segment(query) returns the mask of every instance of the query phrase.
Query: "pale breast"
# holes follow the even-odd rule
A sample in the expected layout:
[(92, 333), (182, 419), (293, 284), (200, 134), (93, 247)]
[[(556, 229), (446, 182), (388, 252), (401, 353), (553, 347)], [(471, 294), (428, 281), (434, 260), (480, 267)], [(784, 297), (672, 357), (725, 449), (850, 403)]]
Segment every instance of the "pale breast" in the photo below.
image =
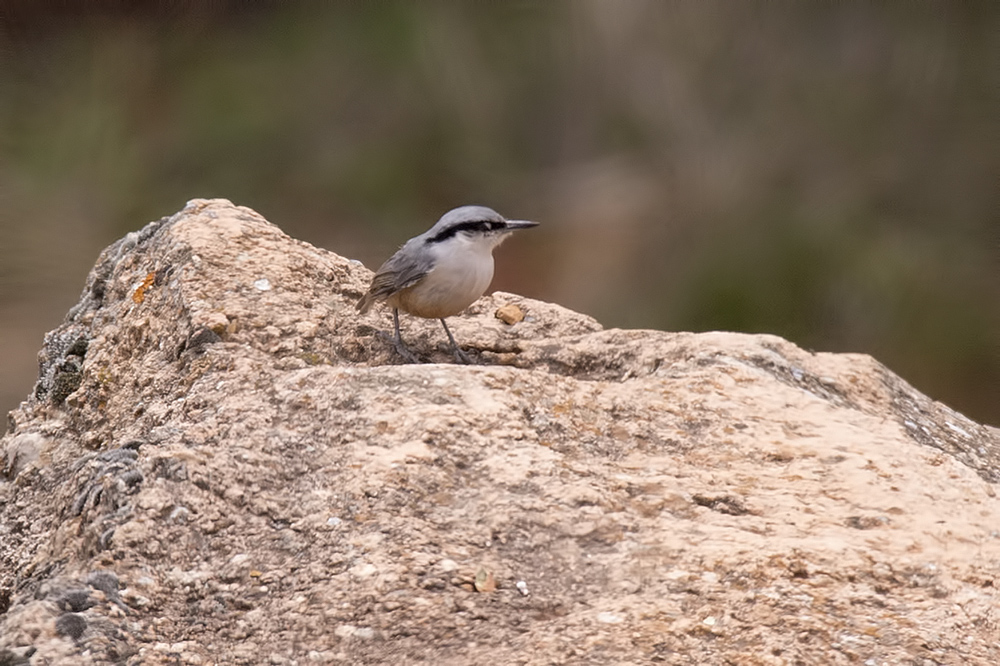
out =
[(419, 283), (395, 293), (386, 300), (387, 304), (413, 315), (428, 318), (442, 318), (458, 314), (482, 296), (492, 280), (494, 269), (492, 253), (488, 252), (458, 252), (439, 259), (432, 270)]

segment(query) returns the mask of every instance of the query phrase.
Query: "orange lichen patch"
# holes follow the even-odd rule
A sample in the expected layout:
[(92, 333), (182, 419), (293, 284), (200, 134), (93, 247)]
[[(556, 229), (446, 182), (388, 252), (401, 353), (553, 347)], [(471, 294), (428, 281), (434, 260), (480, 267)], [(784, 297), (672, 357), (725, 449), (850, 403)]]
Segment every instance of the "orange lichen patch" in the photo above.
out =
[(146, 291), (153, 283), (155, 279), (155, 272), (149, 272), (142, 283), (134, 292), (132, 296), (133, 303), (139, 304), (143, 303)]

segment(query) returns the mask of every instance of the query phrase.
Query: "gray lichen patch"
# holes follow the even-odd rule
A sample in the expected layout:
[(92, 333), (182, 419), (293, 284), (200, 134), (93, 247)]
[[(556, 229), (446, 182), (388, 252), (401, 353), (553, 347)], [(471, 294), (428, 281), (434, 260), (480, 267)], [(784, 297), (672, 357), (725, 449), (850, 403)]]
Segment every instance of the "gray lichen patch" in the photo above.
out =
[(33, 393), (35, 399), (42, 400), (47, 399), (56, 405), (62, 404), (68, 396), (79, 388), (83, 379), (83, 365), (89, 343), (89, 334), (79, 326), (72, 326), (62, 330), (54, 331), (46, 336), (45, 343), (39, 355), (39, 377)]

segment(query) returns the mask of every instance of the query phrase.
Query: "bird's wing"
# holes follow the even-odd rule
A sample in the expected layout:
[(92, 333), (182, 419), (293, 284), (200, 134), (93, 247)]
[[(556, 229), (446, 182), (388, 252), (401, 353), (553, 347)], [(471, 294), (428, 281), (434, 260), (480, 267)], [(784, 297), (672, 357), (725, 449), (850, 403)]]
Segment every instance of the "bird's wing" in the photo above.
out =
[(366, 312), (374, 301), (381, 301), (399, 291), (415, 284), (427, 275), (434, 266), (434, 262), (429, 257), (419, 261), (412, 258), (414, 253), (404, 253), (405, 247), (388, 259), (376, 272), (368, 291), (358, 304), (359, 308)]

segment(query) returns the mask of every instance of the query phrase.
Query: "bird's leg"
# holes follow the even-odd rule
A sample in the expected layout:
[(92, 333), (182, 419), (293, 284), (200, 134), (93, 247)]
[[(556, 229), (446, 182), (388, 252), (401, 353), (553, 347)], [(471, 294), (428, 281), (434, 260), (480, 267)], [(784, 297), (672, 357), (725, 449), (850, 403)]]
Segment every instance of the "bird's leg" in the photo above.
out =
[(455, 353), (456, 359), (465, 364), (473, 364), (472, 360), (460, 349), (446, 324), (444, 318), (441, 318), (440, 320), (449, 339), (453, 347)]
[[(394, 347), (397, 354), (409, 363), (418, 363), (422, 362), (406, 347), (402, 340), (399, 322), (398, 308), (393, 308), (393, 314), (395, 337), (389, 340)], [(389, 336), (379, 331), (380, 337), (390, 338)]]
[(395, 347), (398, 354), (410, 363), (420, 363), (419, 359), (406, 347), (402, 340), (399, 322), (398, 308), (394, 308), (393, 312), (395, 335)]

